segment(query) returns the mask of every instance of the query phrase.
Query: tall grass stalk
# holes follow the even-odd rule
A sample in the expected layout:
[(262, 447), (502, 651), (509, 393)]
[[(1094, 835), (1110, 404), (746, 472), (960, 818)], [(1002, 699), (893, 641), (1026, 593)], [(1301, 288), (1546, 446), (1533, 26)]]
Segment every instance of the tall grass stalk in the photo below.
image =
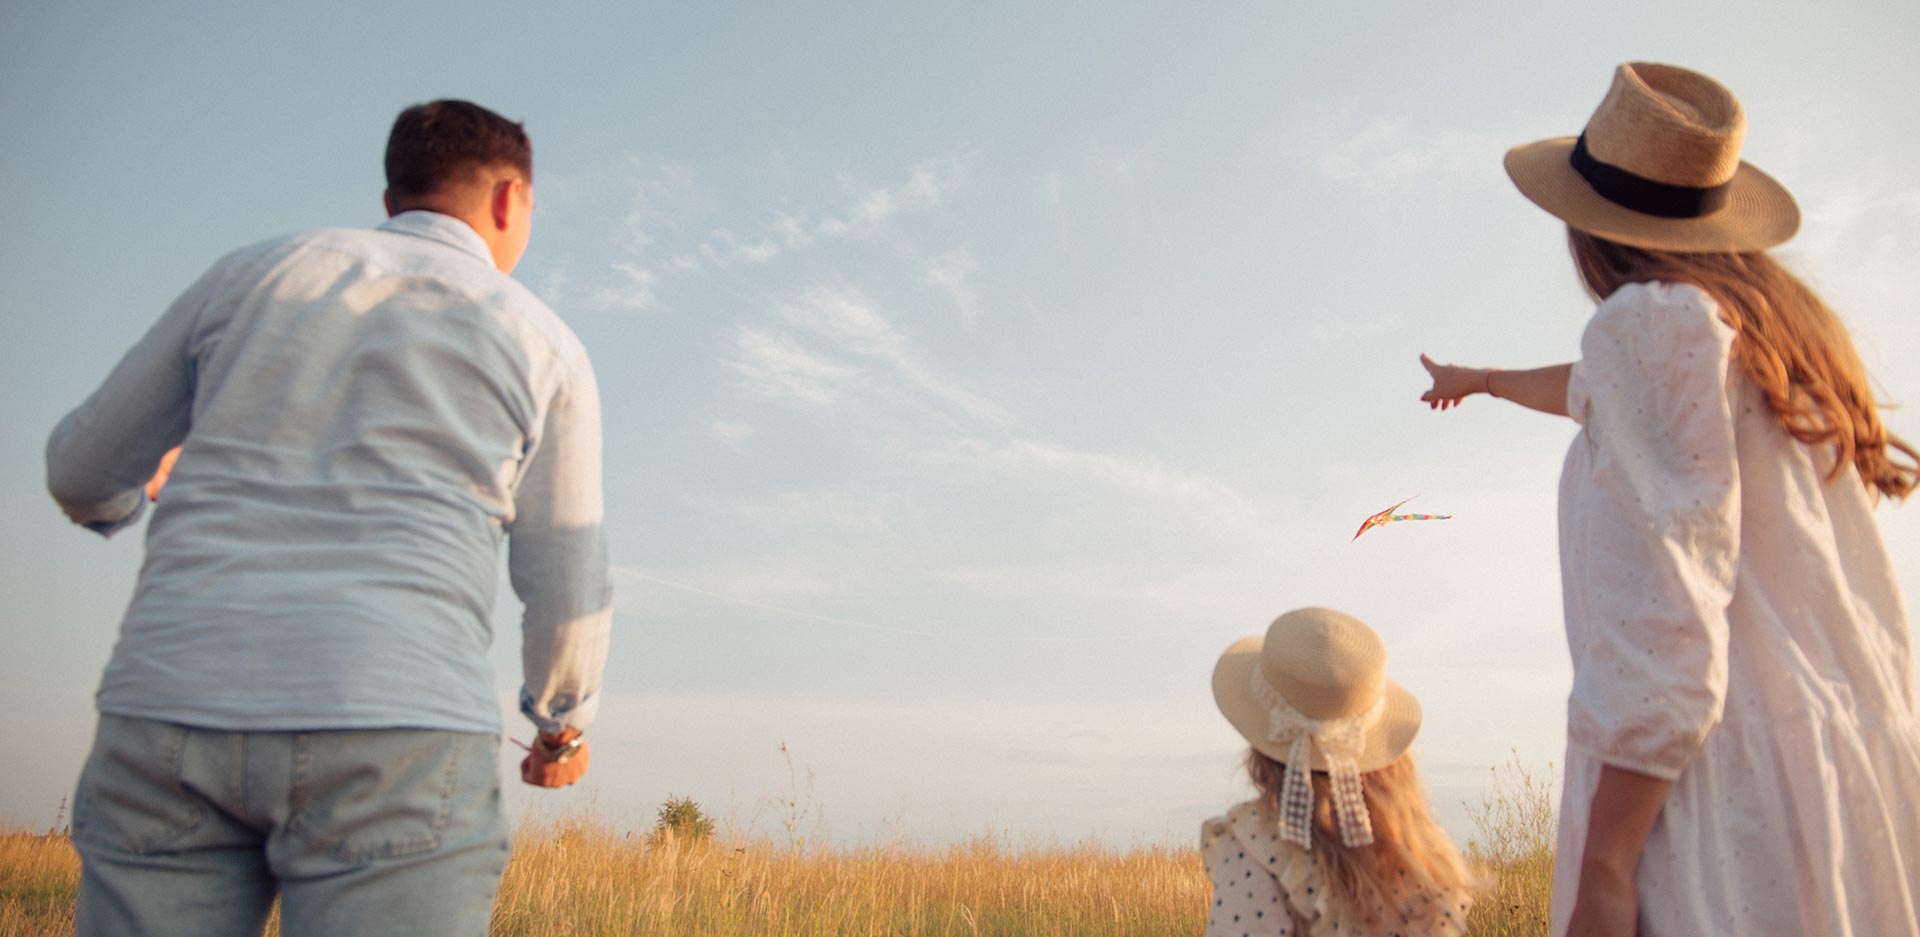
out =
[(1485, 887), (1469, 919), (1469, 932), (1477, 937), (1518, 937), (1548, 934), (1557, 822), (1551, 764), (1544, 775), (1529, 770), (1515, 754), (1505, 766), (1493, 768), (1490, 790), (1478, 807), (1468, 806), (1477, 831), (1464, 850), (1470, 862), (1487, 871)]
[(763, 841), (661, 837), (650, 847), (642, 837), (621, 836), (591, 822), (567, 820), (521, 831), (495, 913), (494, 934), (537, 937), (579, 934), (762, 935), (1162, 935), (1194, 931), (1210, 890), (1193, 849), (1161, 845), (1122, 852), (1094, 844), (1014, 848), (987, 837), (944, 848), (888, 846), (795, 848)]

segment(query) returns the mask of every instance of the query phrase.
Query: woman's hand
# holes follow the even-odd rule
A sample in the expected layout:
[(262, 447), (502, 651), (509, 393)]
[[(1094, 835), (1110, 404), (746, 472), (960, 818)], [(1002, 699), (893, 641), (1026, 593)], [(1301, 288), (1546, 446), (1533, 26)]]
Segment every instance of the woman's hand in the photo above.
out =
[(1630, 878), (1612, 874), (1596, 874), (1590, 870), (1583, 870), (1568, 928), (1565, 937), (1634, 937), (1637, 933), (1637, 894)]
[(1445, 410), (1457, 405), (1468, 395), (1487, 391), (1488, 370), (1437, 363), (1424, 353), (1420, 357), (1420, 362), (1432, 378), (1434, 385), (1419, 398), (1428, 403), (1431, 409)]
[[(1584, 845), (1580, 856), (1577, 890), (1566, 937), (1634, 937), (1637, 931), (1638, 900), (1634, 881), (1645, 844), (1671, 790), (1671, 782), (1614, 765), (1603, 764), (1592, 796)], [(1701, 856), (1699, 862), (1712, 862), (1711, 857)]]

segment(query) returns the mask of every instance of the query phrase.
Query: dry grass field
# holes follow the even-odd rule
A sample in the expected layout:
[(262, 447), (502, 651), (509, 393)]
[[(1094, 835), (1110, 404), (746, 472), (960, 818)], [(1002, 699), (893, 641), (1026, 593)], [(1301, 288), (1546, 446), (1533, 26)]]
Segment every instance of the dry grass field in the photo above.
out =
[[(988, 837), (949, 847), (808, 847), (720, 836), (692, 839), (619, 832), (589, 817), (524, 824), (495, 909), (493, 934), (517, 937), (604, 937), (638, 935), (669, 937), (877, 937), (897, 935), (1084, 935), (1088, 937), (1199, 935), (1211, 893), (1196, 852), (1184, 843), (1119, 850), (1101, 845), (1018, 846)], [(1467, 850), (1487, 872), (1487, 889), (1470, 922), (1473, 934), (1545, 935), (1553, 817), (1547, 784), (1516, 766), (1496, 772), (1493, 793), (1476, 814), (1479, 829)], [(13, 832), (0, 835), (0, 935), (70, 935), (78, 864), (66, 837)]]

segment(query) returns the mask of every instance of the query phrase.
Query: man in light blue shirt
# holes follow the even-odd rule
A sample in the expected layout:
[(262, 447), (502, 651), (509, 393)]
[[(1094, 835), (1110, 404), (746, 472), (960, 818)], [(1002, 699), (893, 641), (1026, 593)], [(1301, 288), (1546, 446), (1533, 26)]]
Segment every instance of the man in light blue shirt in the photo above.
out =
[(48, 441), (48, 488), (73, 521), (108, 536), (134, 522), (153, 497), (145, 563), (97, 697), (102, 721), (75, 800), (74, 840), (83, 860), (78, 933), (259, 934), (277, 892), (286, 934), (483, 934), (509, 849), (495, 766), (500, 728), (487, 653), (499, 547), (507, 543), (511, 584), (524, 603), (521, 708), (539, 730), (522, 779), (547, 787), (574, 782), (588, 763), (582, 733), (597, 709), (611, 613), (602, 514), (600, 412), (594, 373), (577, 338), (541, 301), (509, 276), (527, 245), (533, 208), (531, 146), (521, 126), (469, 102), (444, 100), (408, 108), (396, 120), (386, 153), (388, 222), (373, 230), (316, 230), (243, 248), (220, 260), (184, 293)]

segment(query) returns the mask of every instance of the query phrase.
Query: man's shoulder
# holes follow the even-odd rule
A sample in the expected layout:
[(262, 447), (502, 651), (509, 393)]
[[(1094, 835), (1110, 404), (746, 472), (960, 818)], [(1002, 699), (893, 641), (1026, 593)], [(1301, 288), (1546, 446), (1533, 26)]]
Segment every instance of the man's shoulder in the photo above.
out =
[(487, 264), (480, 264), (478, 270), (462, 269), (458, 278), (461, 288), (492, 312), (502, 325), (521, 335), (523, 340), (531, 340), (543, 345), (567, 372), (591, 369), (583, 344), (571, 328), (535, 291), (517, 279)]
[(485, 261), (449, 244), (383, 228), (321, 227), (285, 234), (242, 247), (228, 254), (217, 266), (230, 270), (245, 267), (260, 269), (300, 255), (325, 255), (364, 265), (368, 274), (395, 274), (425, 278), (492, 311), (503, 324), (544, 345), (571, 370), (590, 367), (584, 347), (570, 327), (532, 289)]
[(502, 288), (508, 300), (503, 305), (508, 314), (514, 316), (531, 332), (550, 347), (557, 358), (566, 364), (568, 370), (584, 370), (591, 374), (591, 366), (583, 344), (566, 322), (529, 288), (505, 274), (500, 274), (504, 284)]
[(238, 249), (237, 253), (253, 251), (268, 252), (310, 246), (341, 246), (376, 243), (381, 234), (376, 229), (329, 226), (305, 229), (266, 238)]
[(446, 242), (386, 228), (318, 227), (275, 237), (238, 249), (228, 256), (233, 259), (280, 257), (302, 254), (325, 255), (343, 259), (358, 268), (356, 272), (367, 277), (400, 276), (433, 282), (441, 288), (536, 319), (553, 315), (543, 302), (522, 284), (493, 267), (489, 260)]
[(234, 270), (279, 262), (287, 258), (310, 250), (351, 254), (371, 251), (380, 241), (376, 230), (335, 227), (322, 227), (281, 234), (248, 243), (229, 251), (212, 265), (215, 270)]
[(282, 234), (246, 243), (227, 252), (213, 263), (215, 269), (250, 265), (263, 259), (283, 255), (299, 249), (314, 236), (330, 229), (316, 229), (312, 230)]

